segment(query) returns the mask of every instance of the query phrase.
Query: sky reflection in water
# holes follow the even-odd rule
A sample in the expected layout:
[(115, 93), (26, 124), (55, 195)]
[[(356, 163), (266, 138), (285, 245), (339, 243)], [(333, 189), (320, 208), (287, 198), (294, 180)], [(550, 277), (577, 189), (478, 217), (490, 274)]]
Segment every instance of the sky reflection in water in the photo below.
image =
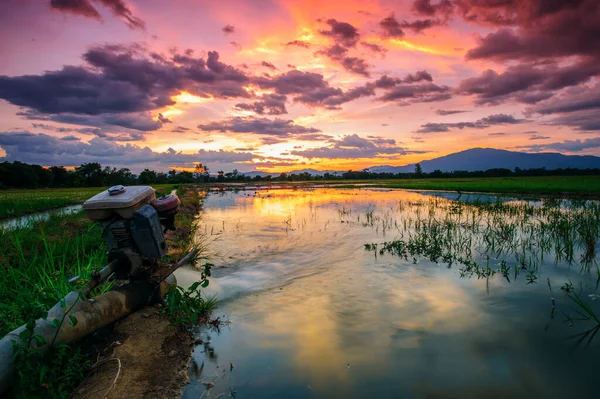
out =
[[(557, 287), (570, 278), (575, 283), (593, 280), (568, 265), (545, 264), (537, 284), (527, 286), (524, 276), (510, 284), (497, 274), (490, 281), (460, 278), (457, 265), (451, 268), (421, 259), (417, 264), (389, 256), (376, 257), (363, 249), (365, 243), (394, 240), (396, 233), (362, 225), (369, 209), (401, 220), (407, 210), (398, 210), (397, 201), (425, 201), (429, 198), (416, 192), (330, 189), (296, 190), (281, 189), (210, 194), (205, 200), (200, 231), (207, 233), (216, 264), (209, 292), (218, 294), (222, 302), (217, 312), (227, 315), (232, 324), (218, 332), (202, 332), (209, 345), (196, 347), (184, 398), (199, 398), (205, 387), (200, 382), (212, 381), (216, 384), (204, 397), (228, 396), (233, 388), (237, 398), (390, 397), (441, 398), (516, 397), (593, 397), (594, 371), (598, 361), (598, 343), (578, 349), (565, 337), (581, 331), (567, 325), (558, 317), (550, 323), (551, 302), (546, 277)], [(198, 277), (192, 269), (180, 270), (177, 276), (183, 286)], [(554, 292), (558, 305), (567, 305), (565, 297)]]

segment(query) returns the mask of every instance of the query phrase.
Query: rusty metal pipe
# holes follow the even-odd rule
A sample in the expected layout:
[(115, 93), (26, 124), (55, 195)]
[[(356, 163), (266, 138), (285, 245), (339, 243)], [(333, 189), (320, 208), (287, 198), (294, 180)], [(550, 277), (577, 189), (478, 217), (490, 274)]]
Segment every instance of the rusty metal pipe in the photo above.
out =
[[(105, 326), (110, 324), (149, 304), (157, 292), (156, 286), (146, 281), (135, 281), (92, 299), (81, 299), (79, 292), (71, 292), (64, 299), (65, 307), (61, 306), (60, 302), (49, 311), (47, 319), (37, 319), (34, 334), (42, 336), (47, 343), (37, 348), (44, 352), (48, 350), (55, 337), (54, 345), (69, 343), (82, 338)], [(20, 341), (19, 334), (25, 330), (25, 325), (9, 333), (0, 340), (0, 396), (14, 381), (13, 348), (12, 341)], [(65, 311), (71, 309), (67, 314), (77, 319), (77, 323), (73, 326), (69, 317), (65, 318), (63, 324), (59, 327), (53, 327), (51, 324), (53, 320), (63, 318)], [(161, 289), (157, 295), (164, 295)], [(173, 283), (174, 275), (169, 283)]]

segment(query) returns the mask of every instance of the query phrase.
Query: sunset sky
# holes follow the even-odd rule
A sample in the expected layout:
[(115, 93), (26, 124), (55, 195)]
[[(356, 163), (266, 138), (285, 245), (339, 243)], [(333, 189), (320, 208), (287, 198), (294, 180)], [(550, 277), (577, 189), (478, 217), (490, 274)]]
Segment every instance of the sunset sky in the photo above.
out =
[(0, 22), (0, 160), (70, 166), (92, 161), (138, 171), (147, 167), (162, 170), (191, 167), (201, 161), (212, 170), (262, 170), (274, 173), (304, 168), (345, 170), (380, 165), (403, 165), (475, 147), (487, 147), (530, 152), (552, 152), (600, 156), (600, 0), (343, 0), (223, 0), (4, 0)]

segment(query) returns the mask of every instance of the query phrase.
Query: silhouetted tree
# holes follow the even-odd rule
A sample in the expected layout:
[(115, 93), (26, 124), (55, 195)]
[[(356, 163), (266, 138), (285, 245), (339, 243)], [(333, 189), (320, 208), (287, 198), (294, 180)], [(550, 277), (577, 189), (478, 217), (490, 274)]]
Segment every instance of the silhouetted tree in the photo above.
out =
[(420, 163), (417, 163), (415, 166), (415, 174), (417, 178), (422, 177), (423, 173), (422, 167), (421, 167)]

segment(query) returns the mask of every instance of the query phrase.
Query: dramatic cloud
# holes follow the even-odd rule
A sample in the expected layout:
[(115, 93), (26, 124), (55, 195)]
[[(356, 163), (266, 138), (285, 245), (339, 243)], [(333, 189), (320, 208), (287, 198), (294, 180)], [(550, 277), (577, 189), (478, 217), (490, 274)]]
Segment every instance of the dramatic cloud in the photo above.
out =
[(235, 27), (233, 25), (227, 24), (222, 29), (222, 31), (226, 34), (230, 34), (235, 32)]
[(309, 42), (300, 40), (296, 40), (288, 42), (284, 45), (289, 46), (293, 46), (305, 48), (307, 49), (311, 46)]
[(463, 129), (467, 128), (478, 129), (484, 129), (494, 125), (498, 125), (517, 124), (527, 122), (523, 119), (517, 119), (510, 115), (502, 114), (495, 114), (478, 120), (474, 122), (441, 123), (427, 123), (420, 126), (422, 127), (415, 132), (420, 133), (425, 133), (448, 132), (453, 129)]
[(432, 102), (448, 100), (452, 97), (449, 86), (439, 86), (432, 83), (425, 83), (416, 85), (408, 84), (399, 84), (395, 85), (386, 93), (376, 100), (387, 102), (394, 102), (398, 105), (407, 105), (419, 102)]
[(399, 105), (407, 105), (412, 103), (438, 101), (449, 99), (451, 97), (450, 88), (446, 86), (440, 86), (430, 83), (433, 79), (427, 71), (419, 71), (414, 74), (409, 74), (404, 78), (393, 78), (385, 75), (374, 81), (366, 83), (365, 85), (356, 87), (345, 92), (340, 89), (331, 87), (324, 85), (315, 90), (305, 93), (295, 98), (295, 101), (304, 103), (315, 106), (317, 105), (332, 109), (336, 109), (343, 104), (363, 97), (376, 96), (376, 89), (382, 89), (385, 93), (380, 97), (376, 99), (380, 101), (393, 102)]
[(593, 138), (582, 140), (579, 139), (575, 140), (567, 140), (559, 142), (544, 144), (527, 145), (523, 146), (517, 146), (516, 148), (524, 149), (535, 152), (546, 151), (551, 150), (561, 152), (579, 152), (594, 149), (600, 148), (600, 137), (595, 137), (597, 138)]
[[(243, 88), (251, 79), (240, 70), (220, 62), (218, 52), (208, 52), (206, 58), (195, 58), (191, 51), (176, 53), (169, 59), (154, 53), (150, 53), (141, 46), (106, 45), (92, 48), (82, 56), (89, 66), (66, 66), (58, 71), (49, 71), (40, 75), (10, 76), (0, 76), (0, 97), (16, 105), (29, 108), (40, 114), (53, 114), (52, 119), (77, 119), (76, 115), (86, 115), (95, 117), (79, 117), (79, 119), (96, 119), (103, 123), (109, 123), (140, 130), (152, 130), (157, 128), (156, 123), (148, 121), (143, 125), (135, 125), (127, 120), (137, 119), (140, 112), (155, 110), (176, 103), (171, 97), (185, 91), (201, 97), (226, 98), (247, 98), (250, 94)], [(93, 122), (73, 122), (66, 123), (81, 123), (93, 125)], [(167, 122), (164, 118), (159, 123)]]
[[(442, 0), (435, 4), (431, 4), (431, 0), (415, 0), (413, 3), (412, 9), (415, 14), (419, 15), (432, 17), (433, 16), (442, 16), (448, 18), (453, 11), (454, 7), (450, 0)], [(496, 3), (502, 4), (502, 1), (496, 1)], [(457, 1), (460, 3), (462, 0)]]
[(335, 44), (331, 46), (317, 52), (315, 53), (317, 54), (324, 55), (330, 58), (330, 59), (337, 60), (337, 61), (342, 60), (347, 53), (348, 53), (348, 49), (338, 44)]
[(363, 42), (359, 43), (366, 48), (374, 53), (379, 54), (385, 54), (388, 50), (385, 48), (379, 45), (371, 43)]
[(416, 33), (420, 33), (425, 30), (443, 23), (443, 21), (439, 19), (422, 19), (409, 22), (404, 19), (401, 23), (396, 19), (394, 14), (392, 14), (381, 20), (379, 24), (383, 32), (383, 37), (396, 38), (401, 38), (405, 36), (404, 28), (405, 29), (411, 30)]
[(75, 136), (70, 135), (62, 137), (61, 136), (60, 140), (65, 141), (80, 141), (80, 138), (79, 138)]
[[(102, 22), (102, 17), (96, 8), (92, 4), (90, 0), (50, 0), (50, 8), (54, 10), (71, 13), (75, 15), (79, 15), (88, 18), (96, 19)], [(133, 29), (145, 29), (145, 23), (140, 19), (134, 16), (128, 6), (121, 0), (92, 0), (96, 3), (99, 3), (108, 8), (112, 11), (114, 15), (124, 20), (129, 27)]]
[(539, 67), (529, 64), (524, 64), (508, 67), (506, 71), (500, 74), (492, 70), (485, 71), (480, 76), (466, 79), (461, 82), (456, 89), (457, 93), (465, 95), (475, 95), (477, 104), (496, 104), (511, 99), (528, 104), (539, 102), (552, 96), (555, 91), (570, 86), (576, 85), (586, 81), (592, 77), (600, 74), (600, 63), (589, 61), (583, 61), (568, 66), (560, 67), (553, 63)]
[(278, 68), (273, 64), (269, 62), (263, 61), (261, 62), (261, 66), (265, 67), (271, 70), (278, 70)]
[(529, 60), (540, 58), (550, 58), (573, 56), (592, 56), (597, 59), (600, 55), (600, 44), (597, 39), (600, 34), (600, 2), (595, 0), (555, 1), (523, 0), (508, 0), (503, 2), (474, 0), (462, 0), (457, 3), (465, 19), (470, 21), (506, 27), (481, 38), (478, 46), (468, 51), (467, 59), (479, 59), (512, 60), (516, 59)]
[(191, 129), (182, 126), (178, 126), (172, 129), (171, 128), (171, 132), (178, 133), (184, 133), (190, 131)]
[(292, 70), (287, 72), (270, 78), (262, 77), (255, 78), (253, 82), (263, 89), (273, 89), (279, 94), (285, 95), (296, 94), (302, 94), (311, 92), (317, 90), (328, 88), (329, 84), (324, 79), (322, 74)]
[(166, 121), (164, 117), (155, 119), (148, 113), (135, 113), (119, 114), (109, 113), (94, 115), (80, 115), (68, 113), (54, 114), (49, 115), (33, 111), (24, 111), (16, 114), (28, 120), (39, 120), (70, 124), (93, 126), (102, 128), (108, 130), (114, 130), (115, 126), (130, 129), (147, 132), (160, 129)]
[(368, 69), (370, 66), (365, 60), (357, 57), (345, 57), (341, 62), (343, 67), (347, 70), (354, 73), (368, 77), (370, 76)]
[(248, 133), (262, 135), (268, 135), (284, 137), (300, 136), (309, 133), (320, 133), (319, 129), (306, 127), (295, 124), (293, 120), (275, 119), (248, 117), (234, 117), (221, 121), (217, 121), (206, 124), (201, 124), (197, 127), (203, 131), (214, 132)]
[(261, 97), (260, 100), (249, 104), (245, 103), (235, 104), (237, 109), (255, 112), (256, 114), (261, 115), (267, 114), (268, 115), (276, 115), (287, 114), (286, 103), (286, 95), (270, 94), (266, 94)]
[(50, 125), (41, 123), (32, 123), (32, 127), (36, 129), (48, 130), (52, 130), (55, 128)]
[(330, 26), (330, 30), (320, 30), (319, 33), (325, 36), (331, 37), (336, 43), (341, 45), (345, 47), (355, 47), (360, 38), (358, 31), (354, 26), (346, 22), (339, 22), (335, 19), (329, 19), (325, 22)]
[(425, 19), (423, 20), (417, 20), (410, 22), (405, 21), (401, 24), (402, 28), (409, 29), (417, 33), (420, 33), (425, 30), (437, 25), (441, 25), (441, 21), (437, 20), (429, 19)]
[(370, 76), (368, 69), (370, 66), (366, 60), (356, 57), (352, 57), (346, 56), (348, 52), (348, 48), (345, 47), (338, 44), (335, 44), (317, 52), (314, 54), (320, 55), (324, 55), (333, 60), (338, 61), (343, 68), (350, 72), (368, 77)]
[(596, 109), (600, 111), (600, 82), (592, 86), (583, 86), (570, 89), (552, 98), (542, 102), (528, 109), (528, 112), (545, 115), (557, 113), (566, 113), (585, 110)]
[(400, 23), (395, 18), (394, 14), (391, 15), (381, 20), (379, 24), (383, 31), (383, 35), (386, 37), (401, 38), (405, 36), (404, 32), (401, 27)]
[(423, 70), (421, 71), (417, 71), (414, 75), (410, 74), (409, 74), (404, 78), (403, 82), (406, 83), (412, 83), (419, 82), (424, 80), (430, 82), (434, 81), (432, 77), (427, 71)]
[[(445, 100), (451, 97), (450, 88), (446, 86), (438, 86), (432, 83), (433, 79), (429, 73), (423, 70), (407, 75), (403, 78), (395, 78), (385, 75), (374, 81), (345, 91), (331, 86), (324, 80), (322, 75), (294, 70), (281, 75), (270, 78), (260, 78), (254, 81), (263, 89), (274, 89), (278, 94), (287, 95), (292, 95), (294, 102), (302, 103), (306, 105), (324, 107), (328, 109), (337, 109), (343, 104), (364, 97), (376, 96), (376, 89), (384, 90), (384, 95), (376, 100), (383, 101), (392, 101), (399, 105), (407, 105), (412, 103), (438, 101)], [(359, 61), (354, 67), (360, 68), (361, 64)]]
[[(389, 164), (416, 162), (420, 157), (409, 153), (399, 141), (421, 142), (426, 135), (413, 133), (451, 132), (455, 142), (428, 140), (428, 148), (441, 155), (493, 141), (495, 145), (525, 146), (538, 150), (585, 151), (598, 154), (600, 149), (585, 140), (600, 133), (600, 0), (416, 0), (397, 2), (374, 0), (366, 13), (347, 3), (328, 4), (327, 10), (305, 2), (290, 7), (265, 3), (253, 8), (242, 2), (218, 2), (206, 8), (199, 2), (176, 2), (165, 9), (140, 0), (52, 0), (30, 2), (14, 1), (7, 7), (3, 33), (8, 39), (1, 50), (12, 57), (0, 66), (0, 131), (30, 130), (48, 134), (44, 137), (23, 131), (19, 139), (41, 153), (50, 145), (84, 148), (83, 159), (105, 147), (114, 153), (128, 144), (135, 155), (146, 146), (163, 150), (165, 142), (174, 142), (186, 149), (213, 139), (210, 148), (258, 149), (252, 160), (263, 166), (279, 166), (284, 170), (293, 151), (306, 153), (305, 163), (322, 167), (367, 165), (369, 156), (390, 160)], [(1, 153), (34, 158), (5, 135)], [(337, 136), (350, 127), (352, 132), (371, 132), (372, 136)], [(152, 32), (139, 31), (145, 25), (138, 17), (151, 24)], [(291, 148), (299, 141), (313, 141), (302, 148)], [(78, 60), (74, 51), (90, 44)], [(355, 163), (327, 160), (361, 158)], [(428, 112), (440, 120), (422, 120)], [(471, 118), (460, 117), (464, 112), (475, 112)], [(249, 19), (261, 22), (257, 25), (248, 24)], [(463, 54), (466, 66), (457, 61)], [(533, 128), (541, 133), (521, 132)], [(482, 115), (480, 107), (490, 107)], [(110, 40), (121, 44), (103, 44)]]
[(448, 110), (438, 109), (437, 111), (436, 109), (436, 114), (442, 116), (452, 115), (455, 114), (468, 112), (470, 111), (458, 110)]
[[(524, 0), (461, 0), (454, 3), (460, 15), (469, 22), (499, 28), (481, 38), (477, 46), (466, 53), (466, 60), (488, 59), (509, 65), (501, 74), (489, 69), (479, 76), (463, 80), (456, 89), (457, 94), (473, 95), (477, 104), (495, 105), (508, 101), (514, 101), (527, 104), (536, 104), (527, 111), (531, 114), (559, 114), (550, 124), (571, 126), (578, 130), (599, 130), (600, 120), (591, 109), (597, 108), (592, 99), (581, 99), (582, 103), (564, 101), (565, 97), (580, 96), (567, 89), (587, 87), (581, 85), (600, 76), (600, 15), (600, 3), (596, 0), (554, 1)], [(585, 94), (593, 98), (595, 93)]]
[(88, 143), (77, 140), (64, 140), (44, 134), (38, 134), (27, 132), (13, 132), (9, 133), (0, 133), (0, 145), (6, 152), (6, 157), (0, 159), (8, 161), (18, 160), (23, 162), (47, 165), (77, 165), (87, 162), (100, 162), (106, 165), (121, 166), (136, 166), (138, 170), (151, 166), (158, 167), (186, 166), (191, 167), (198, 162), (207, 163), (230, 164), (251, 161), (254, 155), (247, 152), (214, 151), (200, 150), (192, 154), (186, 154), (170, 149), (164, 152), (156, 152), (147, 147), (142, 147), (130, 144), (122, 145), (99, 138), (94, 138)]
[(449, 86), (441, 86), (431, 83), (433, 80), (432, 76), (426, 71), (419, 71), (414, 74), (407, 75), (404, 79), (396, 78), (391, 78), (385, 75), (375, 81), (371, 87), (387, 90), (381, 97), (377, 98), (378, 101), (392, 102), (402, 106), (420, 102), (429, 102), (449, 100), (452, 96)]
[(254, 79), (254, 83), (263, 89), (271, 89), (280, 95), (291, 95), (295, 103), (301, 103), (312, 106), (316, 106), (328, 108), (335, 108), (342, 104), (356, 99), (364, 95), (375, 95), (373, 89), (369, 87), (365, 88), (361, 87), (345, 92), (338, 88), (331, 87), (328, 82), (324, 80), (323, 75), (315, 73), (292, 70), (282, 74), (268, 78), (262, 77)]
[[(325, 22), (332, 28), (329, 30), (324, 30), (318, 31), (323, 35), (333, 38), (334, 44), (328, 47), (323, 48), (315, 53), (317, 55), (323, 55), (337, 62), (346, 70), (352, 73), (368, 77), (370, 76), (369, 71), (370, 64), (364, 59), (354, 56), (348, 56), (349, 49), (356, 47), (361, 35), (355, 27), (348, 23), (344, 22), (339, 22), (334, 19), (330, 19)], [(372, 51), (382, 52), (382, 47), (375, 45), (370, 45), (363, 42), (362, 44), (369, 47)]]
[(392, 139), (388, 139), (380, 136), (374, 136), (370, 135), (366, 137), (374, 144), (379, 145), (384, 145), (388, 144), (390, 145), (394, 145), (396, 144), (396, 140)]
[(308, 159), (319, 158), (334, 158), (338, 159), (342, 158), (369, 158), (381, 156), (386, 157), (404, 155), (408, 153), (424, 153), (422, 152), (409, 151), (401, 147), (397, 147), (395, 140), (387, 140), (376, 137), (372, 139), (366, 139), (354, 134), (345, 136), (340, 139), (331, 139), (332, 146), (326, 147), (322, 147), (304, 150), (297, 150), (291, 151), (292, 155), (300, 156)]
[(600, 131), (600, 113), (596, 110), (588, 110), (586, 111), (578, 111), (562, 114), (551, 120), (548, 124), (551, 125), (567, 126), (572, 127), (576, 130), (581, 131)]
[(570, 126), (581, 131), (596, 131), (600, 130), (600, 83), (596, 83), (593, 87), (585, 86), (573, 87), (554, 97), (541, 102), (531, 107), (526, 110), (528, 115), (540, 114), (541, 115), (556, 115), (548, 124)]
[(153, 110), (175, 103), (170, 97), (185, 89), (199, 96), (211, 96), (224, 98), (246, 96), (246, 91), (241, 87), (249, 80), (246, 75), (233, 67), (220, 62), (218, 52), (209, 52), (206, 59), (177, 54), (170, 61), (155, 54), (151, 60), (144, 49), (137, 46), (112, 45), (92, 48), (82, 56), (92, 68), (68, 66), (59, 71), (47, 72), (41, 75), (29, 75), (13, 77), (0, 76), (0, 97), (16, 105), (32, 108), (42, 113), (59, 113), (64, 112), (93, 115), (110, 112), (119, 113)]

